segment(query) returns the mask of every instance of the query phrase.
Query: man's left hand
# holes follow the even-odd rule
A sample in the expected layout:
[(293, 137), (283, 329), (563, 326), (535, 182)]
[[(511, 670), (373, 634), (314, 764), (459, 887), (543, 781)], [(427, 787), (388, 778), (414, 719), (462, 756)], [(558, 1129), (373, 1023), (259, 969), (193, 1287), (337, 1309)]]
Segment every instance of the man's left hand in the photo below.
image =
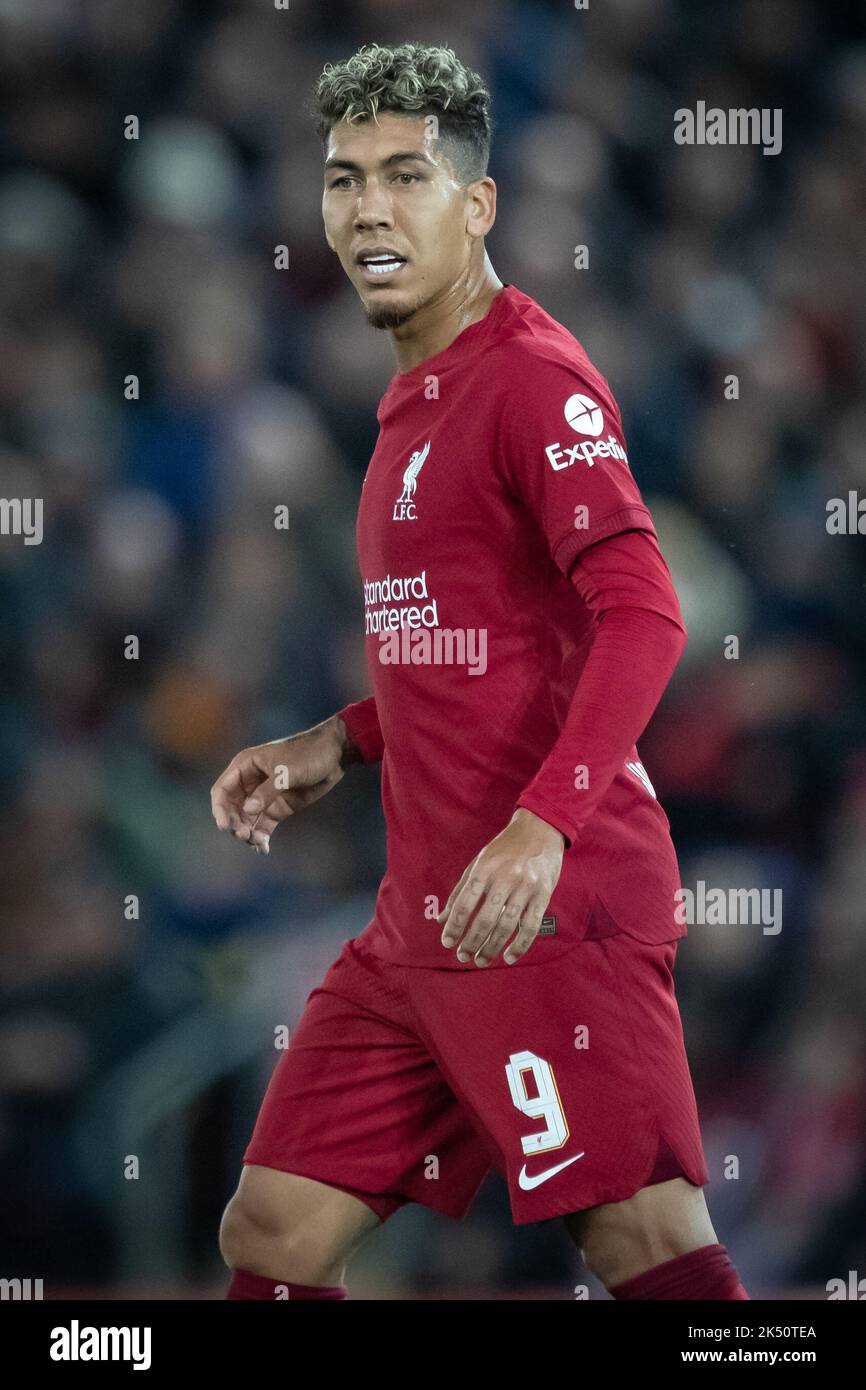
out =
[[(509, 965), (526, 953), (538, 934), (542, 919), (560, 876), (565, 840), (561, 832), (525, 808), (518, 808), (509, 824), (468, 865), (437, 919), (443, 926), (441, 942), (448, 950), (457, 947), (457, 959), (465, 963), (474, 957), (476, 966), (484, 968), (507, 946), (503, 959)], [(483, 898), (483, 904), (468, 927)]]

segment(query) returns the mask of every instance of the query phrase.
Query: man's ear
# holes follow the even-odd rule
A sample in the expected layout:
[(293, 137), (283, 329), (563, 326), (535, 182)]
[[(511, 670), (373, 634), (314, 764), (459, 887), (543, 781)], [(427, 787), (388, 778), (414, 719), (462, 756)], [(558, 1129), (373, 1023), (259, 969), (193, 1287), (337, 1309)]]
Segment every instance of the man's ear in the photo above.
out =
[(466, 229), (470, 236), (484, 237), (491, 229), (495, 220), (496, 210), (496, 185), (488, 175), (474, 184), (467, 211)]

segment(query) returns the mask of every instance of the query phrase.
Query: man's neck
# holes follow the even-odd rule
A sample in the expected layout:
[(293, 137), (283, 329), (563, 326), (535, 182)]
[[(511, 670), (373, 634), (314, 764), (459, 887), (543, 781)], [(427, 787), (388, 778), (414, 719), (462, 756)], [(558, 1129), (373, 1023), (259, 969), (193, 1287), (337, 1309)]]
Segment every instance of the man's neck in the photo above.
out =
[(392, 332), (399, 374), (407, 372), (443, 351), (468, 327), (486, 316), (495, 297), (504, 288), (486, 255), (476, 275), (458, 283), (450, 290), (447, 298), (439, 302), (423, 306), (408, 322)]

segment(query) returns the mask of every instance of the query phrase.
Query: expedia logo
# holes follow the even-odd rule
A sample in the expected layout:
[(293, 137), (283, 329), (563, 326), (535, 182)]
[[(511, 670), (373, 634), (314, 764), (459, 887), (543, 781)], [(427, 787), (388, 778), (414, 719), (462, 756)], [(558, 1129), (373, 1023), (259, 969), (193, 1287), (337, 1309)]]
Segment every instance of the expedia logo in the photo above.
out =
[(562, 470), (579, 461), (585, 461), (591, 468), (597, 458), (616, 458), (627, 464), (628, 460), (625, 451), (617, 442), (613, 434), (610, 434), (605, 441), (594, 442), (589, 440), (580, 441), (573, 446), (564, 448), (557, 442), (546, 447), (545, 453), (554, 471)]
[(575, 393), (566, 400), (563, 412), (566, 421), (576, 433), (592, 437), (582, 439), (572, 446), (563, 447), (559, 441), (546, 446), (545, 453), (554, 471), (560, 471), (581, 460), (591, 467), (598, 458), (618, 458), (627, 465), (628, 461), (625, 451), (611, 432), (605, 441), (597, 438), (605, 425), (602, 409), (594, 399), (582, 393)]
[(577, 392), (566, 400), (563, 412), (566, 420), (577, 433), (597, 437), (603, 429), (603, 414), (600, 406), (591, 397)]

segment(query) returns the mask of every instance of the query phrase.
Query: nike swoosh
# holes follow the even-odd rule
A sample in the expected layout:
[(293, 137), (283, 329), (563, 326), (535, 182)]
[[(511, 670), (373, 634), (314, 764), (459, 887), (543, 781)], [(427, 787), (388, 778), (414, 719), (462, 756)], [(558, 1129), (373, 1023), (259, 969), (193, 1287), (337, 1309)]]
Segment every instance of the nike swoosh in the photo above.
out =
[(584, 1156), (585, 1151), (582, 1152), (541, 1173), (531, 1177), (527, 1174), (525, 1163), (519, 1175), (519, 1186), (524, 1190), (531, 1190), (543, 1183), (578, 1159)]

